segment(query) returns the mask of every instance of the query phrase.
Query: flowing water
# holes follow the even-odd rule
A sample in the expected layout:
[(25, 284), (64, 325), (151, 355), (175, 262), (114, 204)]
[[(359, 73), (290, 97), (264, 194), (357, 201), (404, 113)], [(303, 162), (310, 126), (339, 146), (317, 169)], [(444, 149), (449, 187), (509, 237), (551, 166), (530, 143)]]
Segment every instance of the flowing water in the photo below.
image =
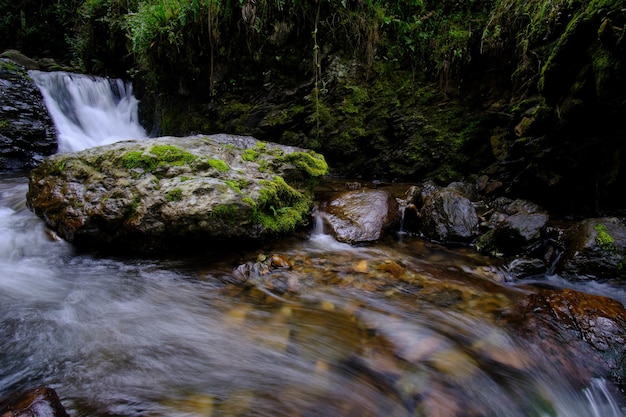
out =
[[(47, 232), (44, 224), (25, 207), (26, 177), (0, 177), (0, 272), (0, 398), (22, 389), (43, 385), (53, 387), (72, 416), (365, 416), (624, 417), (623, 400), (608, 381), (594, 377), (580, 383), (567, 378), (575, 363), (552, 362), (542, 348), (524, 339), (505, 324), (515, 305), (534, 289), (531, 285), (508, 285), (503, 271), (468, 248), (447, 249), (406, 235), (366, 247), (353, 247), (337, 242), (317, 228), (305, 235), (269, 243), (252, 251), (227, 252), (166, 259), (116, 258), (80, 253)], [(594, 283), (591, 291), (625, 299), (623, 287)], [(547, 276), (552, 286), (564, 283)]]

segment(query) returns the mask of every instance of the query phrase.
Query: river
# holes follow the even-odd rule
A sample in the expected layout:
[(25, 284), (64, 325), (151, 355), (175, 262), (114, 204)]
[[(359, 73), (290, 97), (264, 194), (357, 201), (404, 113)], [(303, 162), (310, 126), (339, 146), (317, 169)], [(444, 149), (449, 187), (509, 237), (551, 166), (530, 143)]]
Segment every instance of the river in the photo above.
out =
[[(0, 398), (20, 390), (45, 385), (55, 389), (71, 416), (370, 416), (625, 417), (624, 402), (606, 379), (592, 378), (580, 385), (569, 380), (562, 363), (555, 363), (537, 346), (507, 327), (505, 318), (518, 301), (534, 290), (534, 282), (507, 282), (505, 270), (468, 248), (447, 248), (405, 235), (392, 236), (376, 244), (357, 248), (340, 243), (316, 229), (251, 250), (200, 253), (189, 257), (129, 258), (77, 252), (72, 246), (55, 238), (25, 206), (26, 176), (0, 176), (0, 329)], [(77, 115), (68, 131), (55, 119), (65, 151), (118, 139), (90, 138), (81, 146), (80, 139), (89, 128)], [(626, 291), (622, 285), (592, 282), (578, 284), (578, 290), (607, 295), (626, 303)], [(116, 86), (112, 91), (114, 108), (125, 106), (122, 119), (132, 122), (131, 138), (142, 134), (135, 117)], [(243, 263), (258, 271), (245, 286), (236, 279)], [(263, 268), (266, 256), (288, 261), (289, 268)], [(553, 286), (570, 285), (555, 275), (534, 279)], [(112, 111), (85, 112), (102, 124)], [(65, 103), (73, 108), (86, 105), (74, 98)], [(62, 81), (76, 87), (72, 75)]]

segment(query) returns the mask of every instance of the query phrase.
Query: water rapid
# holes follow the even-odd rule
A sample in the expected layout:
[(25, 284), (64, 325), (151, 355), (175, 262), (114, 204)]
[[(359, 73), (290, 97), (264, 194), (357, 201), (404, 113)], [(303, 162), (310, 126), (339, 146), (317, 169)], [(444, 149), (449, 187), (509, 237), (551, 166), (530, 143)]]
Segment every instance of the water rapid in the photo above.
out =
[[(309, 236), (270, 242), (254, 250), (205, 254), (199, 257), (154, 259), (111, 258), (76, 252), (70, 245), (55, 238), (25, 206), (26, 177), (0, 176), (0, 379), (0, 397), (41, 385), (53, 387), (72, 416), (141, 416), (160, 417), (240, 416), (503, 417), (625, 417), (623, 401), (612, 384), (602, 378), (589, 378), (581, 383), (568, 378), (579, 364), (568, 360), (567, 346), (554, 345), (566, 362), (551, 361), (548, 353), (509, 329), (502, 318), (529, 290), (485, 279), (484, 271), (494, 267), (470, 250), (445, 248), (409, 236), (364, 247), (341, 244), (325, 233), (321, 220)], [(254, 264), (272, 253), (290, 261), (290, 267), (262, 270), (243, 284), (233, 274), (239, 264)], [(91, 129), (73, 121), (67, 132), (59, 123), (60, 134), (77, 141), (67, 147), (86, 148), (100, 139), (86, 137)], [(80, 119), (82, 101), (65, 101), (67, 120)], [(84, 88), (72, 85), (74, 79), (60, 75), (71, 91)], [(593, 290), (607, 293), (612, 290), (597, 283)]]
[(59, 153), (71, 152), (128, 139), (141, 139), (146, 137), (146, 133), (138, 120), (138, 100), (134, 97), (131, 83), (118, 79), (112, 79), (62, 72), (45, 72), (31, 70), (29, 74), (41, 91), (47, 108), (52, 118), (58, 133)]

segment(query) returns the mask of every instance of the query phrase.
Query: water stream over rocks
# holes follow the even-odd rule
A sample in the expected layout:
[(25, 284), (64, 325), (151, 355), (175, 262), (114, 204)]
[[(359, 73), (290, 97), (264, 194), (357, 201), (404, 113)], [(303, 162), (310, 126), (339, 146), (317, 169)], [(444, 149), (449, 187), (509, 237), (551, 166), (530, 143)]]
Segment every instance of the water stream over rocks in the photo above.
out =
[[(520, 303), (541, 286), (559, 287), (570, 285), (556, 276), (536, 277), (532, 281), (511, 283), (498, 264), (467, 247), (448, 248), (407, 235), (389, 236), (367, 246), (353, 246), (335, 241), (319, 225), (309, 233), (268, 243), (252, 251), (213, 251), (188, 257), (142, 258), (106, 257), (75, 251), (72, 246), (48, 233), (42, 221), (24, 206), (27, 186), (24, 176), (0, 176), (0, 353), (0, 398), (36, 386), (53, 387), (72, 416), (372, 416), (625, 417), (624, 400), (610, 381), (587, 374), (568, 346), (553, 342), (550, 353), (511, 324)], [(610, 296), (625, 304), (626, 290), (622, 283), (578, 283), (577, 290)], [(64, 150), (93, 146), (93, 143), (67, 145)], [(67, 133), (73, 140), (86, 134)]]

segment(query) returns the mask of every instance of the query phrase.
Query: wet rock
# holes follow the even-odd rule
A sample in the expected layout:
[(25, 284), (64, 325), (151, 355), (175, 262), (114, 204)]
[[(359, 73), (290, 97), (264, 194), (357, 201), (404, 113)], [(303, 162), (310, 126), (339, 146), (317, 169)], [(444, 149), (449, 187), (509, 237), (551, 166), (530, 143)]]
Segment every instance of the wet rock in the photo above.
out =
[(511, 279), (519, 279), (531, 276), (536, 275), (542, 274), (546, 272), (546, 264), (541, 259), (533, 258), (532, 259), (526, 258), (517, 258), (510, 262), (506, 269)]
[[(537, 293), (528, 296), (514, 316), (514, 323), (521, 326), (526, 335), (542, 346), (544, 352), (556, 356), (552, 359), (563, 364), (562, 369), (577, 373), (571, 377), (578, 378), (582, 384), (591, 377), (599, 376), (609, 378), (623, 390), (626, 386), (626, 310), (618, 301), (605, 297), (587, 294), (568, 289), (555, 290), (543, 289)], [(549, 344), (559, 344), (558, 349), (551, 349)]]
[(53, 124), (44, 104), (42, 95), (38, 89), (28, 77), (25, 68), (3, 57), (0, 61), (0, 171), (14, 171), (31, 169), (38, 165), (46, 156), (53, 154), (57, 151), (56, 133)]
[(327, 166), (322, 156), (303, 149), (259, 142), (255, 138), (226, 135), (182, 137), (169, 137), (137, 141), (127, 141), (77, 152), (50, 157), (31, 173), (27, 200), (29, 207), (63, 238), (79, 246), (147, 253), (163, 252), (169, 250), (197, 249), (225, 242), (242, 242), (290, 233), (306, 224), (313, 200), (312, 189), (318, 178), (326, 174)]
[(344, 192), (334, 196), (329, 202), (320, 207), (324, 221), (329, 227), (335, 237), (339, 241), (352, 244), (363, 242), (370, 242), (378, 240), (385, 231), (399, 222), (400, 218), (399, 206), (396, 200), (388, 191), (380, 189), (375, 190), (367, 189)]
[(624, 258), (626, 251), (626, 225), (618, 218), (591, 218), (578, 223), (567, 231), (565, 236), (566, 250), (558, 266), (558, 272), (570, 279), (610, 278), (625, 275)]
[(506, 256), (529, 253), (539, 248), (542, 243), (542, 234), (546, 227), (549, 217), (537, 204), (523, 200), (517, 200), (511, 201), (506, 198), (495, 199), (492, 205), (494, 209), (489, 221), (491, 229), (482, 235), (477, 242), (477, 251), (494, 256)]
[(5, 417), (68, 417), (68, 415), (55, 391), (52, 388), (40, 387), (10, 399), (3, 403), (0, 403), (0, 416)]
[(420, 210), (421, 226), (422, 233), (428, 238), (444, 242), (466, 242), (475, 237), (478, 225), (478, 218), (474, 207), (468, 198), (453, 189), (444, 188), (440, 188), (426, 194), (422, 193), (423, 203)]

